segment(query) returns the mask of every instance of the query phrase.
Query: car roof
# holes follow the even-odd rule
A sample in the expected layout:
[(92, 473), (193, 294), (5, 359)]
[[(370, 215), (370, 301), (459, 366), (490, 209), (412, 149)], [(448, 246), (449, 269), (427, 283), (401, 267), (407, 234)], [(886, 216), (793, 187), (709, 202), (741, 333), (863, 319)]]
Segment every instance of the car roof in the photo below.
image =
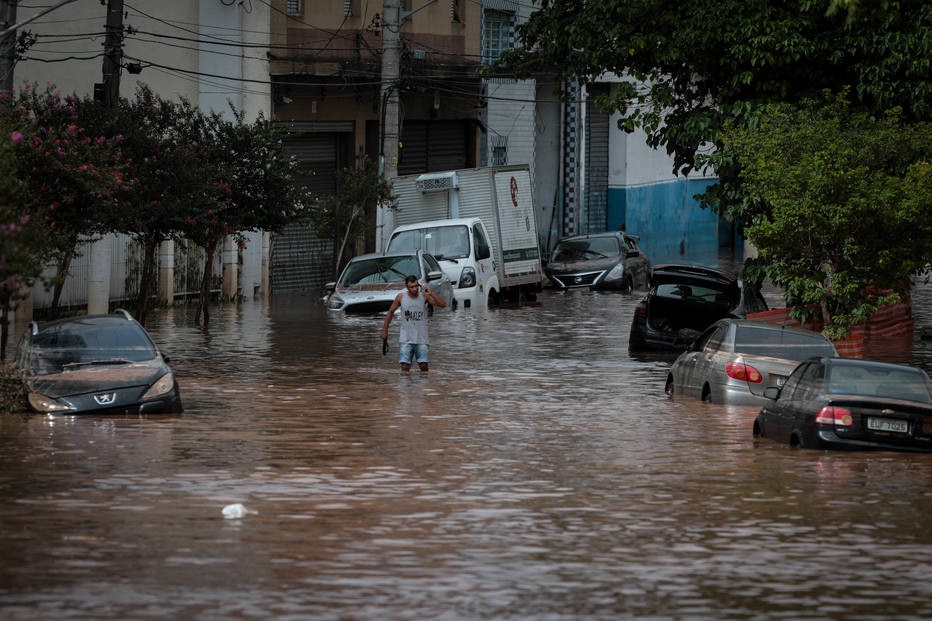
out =
[(577, 235), (561, 238), (558, 243), (569, 241), (581, 240), (593, 238), (610, 237), (621, 237), (625, 236), (623, 233), (615, 231), (608, 231), (604, 232), (601, 232)]
[(453, 226), (464, 225), (468, 226), (482, 219), (476, 217), (464, 218), (442, 219), (418, 222), (406, 225), (400, 225), (394, 228), (393, 233), (410, 230), (443, 226)]
[(728, 272), (719, 269), (697, 264), (661, 264), (653, 267), (651, 280), (654, 285), (676, 282), (699, 282), (716, 283), (722, 286), (736, 286), (738, 281), (736, 276)]
[(717, 320), (715, 324), (729, 323), (737, 327), (753, 327), (768, 330), (789, 332), (797, 334), (816, 335), (825, 337), (821, 333), (798, 326), (777, 323), (759, 320), (729, 317)]
[(91, 324), (100, 325), (104, 325), (108, 323), (134, 323), (139, 325), (133, 317), (125, 310), (119, 309), (111, 314), (79, 315), (40, 322), (38, 321), (31, 322), (30, 329), (33, 334), (65, 325), (74, 324), (86, 325)]
[(909, 365), (886, 362), (874, 360), (854, 358), (846, 358), (839, 357), (837, 358), (826, 358), (825, 361), (828, 366), (841, 366), (865, 368), (878, 369), (901, 370), (909, 370), (924, 374), (926, 373), (923, 369)]

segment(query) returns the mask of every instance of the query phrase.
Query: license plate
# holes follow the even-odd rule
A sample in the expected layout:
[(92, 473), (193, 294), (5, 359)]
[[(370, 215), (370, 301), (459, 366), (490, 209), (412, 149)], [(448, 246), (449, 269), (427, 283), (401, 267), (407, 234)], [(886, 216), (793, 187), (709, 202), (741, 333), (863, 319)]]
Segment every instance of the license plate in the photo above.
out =
[(879, 431), (883, 431), (901, 433), (908, 433), (908, 421), (885, 418), (867, 417), (867, 425), (868, 429)]

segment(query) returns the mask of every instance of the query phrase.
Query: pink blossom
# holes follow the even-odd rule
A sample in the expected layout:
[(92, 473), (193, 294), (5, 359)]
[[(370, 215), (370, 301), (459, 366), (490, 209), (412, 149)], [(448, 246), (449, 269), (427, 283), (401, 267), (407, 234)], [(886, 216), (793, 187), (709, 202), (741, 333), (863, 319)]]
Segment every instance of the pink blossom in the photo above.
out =
[(20, 144), (23, 142), (24, 138), (23, 134), (18, 131), (13, 131), (11, 137), (12, 142), (16, 144)]

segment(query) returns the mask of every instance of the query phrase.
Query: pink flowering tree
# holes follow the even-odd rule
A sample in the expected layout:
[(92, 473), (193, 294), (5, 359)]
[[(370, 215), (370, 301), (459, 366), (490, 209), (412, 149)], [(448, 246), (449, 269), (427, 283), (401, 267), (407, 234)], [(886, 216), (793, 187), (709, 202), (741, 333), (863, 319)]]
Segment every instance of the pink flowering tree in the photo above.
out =
[(62, 96), (51, 87), (43, 90), (27, 86), (14, 98), (8, 99), (2, 113), (9, 123), (17, 126), (20, 138), (13, 145), (15, 174), (22, 187), (20, 213), (32, 223), (41, 225), (45, 243), (38, 247), (44, 254), (43, 259), (56, 261), (57, 274), (54, 280), (53, 316), (78, 243), (112, 231), (120, 210), (118, 196), (128, 191), (132, 184), (125, 174), (126, 167), (120, 146), (123, 137), (113, 131), (113, 114), (101, 104), (86, 97)]

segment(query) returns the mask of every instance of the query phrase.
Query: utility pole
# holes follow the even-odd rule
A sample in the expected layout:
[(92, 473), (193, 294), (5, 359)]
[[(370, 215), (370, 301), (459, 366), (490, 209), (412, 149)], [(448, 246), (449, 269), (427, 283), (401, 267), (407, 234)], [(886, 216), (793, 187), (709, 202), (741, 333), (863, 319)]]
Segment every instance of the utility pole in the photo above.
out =
[[(102, 75), (103, 82), (94, 85), (94, 100), (103, 102), (108, 109), (117, 107), (119, 100), (120, 74), (123, 54), (122, 46), (123, 36), (123, 0), (107, 0), (106, 29)], [(89, 274), (87, 286), (87, 314), (105, 314), (109, 312), (112, 251), (114, 240), (113, 235), (106, 235), (92, 243), (89, 255)]]
[(123, 29), (123, 0), (107, 0), (106, 30), (102, 74), (103, 83), (95, 84), (94, 99), (103, 102), (109, 107), (115, 107), (119, 99), (120, 75), (123, 53), (122, 49)]
[(382, 56), (380, 106), (381, 148), (379, 164), (380, 171), (389, 182), (396, 176), (399, 151), (399, 95), (398, 84), (400, 72), (401, 42), (401, 0), (384, 0), (382, 18)]
[(17, 33), (16, 29), (11, 28), (16, 22), (17, 0), (0, 0), (0, 28), (3, 32), (0, 36), (0, 94), (12, 94), (15, 57), (15, 48)]

